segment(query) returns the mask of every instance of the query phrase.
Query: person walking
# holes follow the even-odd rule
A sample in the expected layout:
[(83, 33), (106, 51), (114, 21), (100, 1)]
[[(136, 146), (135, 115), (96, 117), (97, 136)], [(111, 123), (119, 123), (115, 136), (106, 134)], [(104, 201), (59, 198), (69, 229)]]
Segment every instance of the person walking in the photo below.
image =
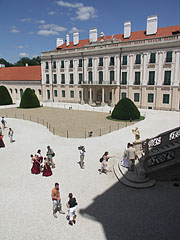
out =
[(31, 158), (33, 165), (31, 169), (31, 173), (34, 174), (38, 175), (39, 173), (40, 175), (40, 161), (39, 163), (38, 158), (35, 154), (35, 158), (31, 153)]
[(115, 157), (113, 156), (109, 156), (109, 154), (107, 150), (103, 155), (101, 159), (100, 160), (100, 161), (102, 164), (100, 171), (100, 174), (103, 173), (107, 174), (108, 172), (107, 165), (108, 167), (108, 161), (109, 159)]
[(52, 164), (52, 168), (55, 168), (55, 164), (54, 163), (53, 158), (55, 155), (54, 151), (49, 147), (51, 146), (47, 146), (47, 158), (49, 166), (51, 164)]
[(85, 152), (85, 147), (83, 146), (81, 146), (78, 148), (80, 152), (80, 162), (79, 162), (81, 169), (84, 169), (84, 160), (85, 154), (86, 150)]
[(44, 165), (43, 172), (43, 176), (46, 176), (47, 177), (52, 175), (52, 171), (49, 165), (46, 157), (44, 157)]
[(13, 139), (14, 131), (10, 128), (9, 129), (8, 135), (10, 139), (10, 143), (12, 143), (16, 141), (14, 140)]
[(126, 148), (124, 152), (123, 158), (121, 164), (121, 166), (128, 168), (129, 168), (130, 162), (129, 164), (129, 159), (127, 157), (127, 148), (128, 150), (131, 144), (129, 143), (128, 143)]
[(4, 118), (3, 116), (1, 120), (1, 122), (4, 130), (6, 127), (6, 123), (7, 123)]
[(58, 217), (56, 213), (57, 213), (58, 210), (60, 212), (58, 213), (64, 214), (66, 213), (62, 211), (62, 208), (60, 194), (59, 187), (59, 183), (55, 183), (55, 186), (52, 190), (52, 195), (51, 193), (53, 204), (53, 215), (56, 219)]
[(77, 198), (74, 198), (72, 193), (69, 193), (68, 198), (69, 196), (69, 202), (68, 200), (67, 206), (69, 214), (69, 224), (72, 225), (76, 223), (76, 213), (75, 215), (76, 211), (76, 206), (78, 205), (76, 199)]
[(0, 148), (4, 148), (5, 146), (3, 139), (3, 135), (0, 135)]
[(136, 152), (135, 147), (134, 149), (133, 144), (130, 144), (130, 146), (127, 150), (126, 153), (127, 151), (127, 159), (129, 160), (130, 164), (129, 171), (134, 171), (135, 166)]

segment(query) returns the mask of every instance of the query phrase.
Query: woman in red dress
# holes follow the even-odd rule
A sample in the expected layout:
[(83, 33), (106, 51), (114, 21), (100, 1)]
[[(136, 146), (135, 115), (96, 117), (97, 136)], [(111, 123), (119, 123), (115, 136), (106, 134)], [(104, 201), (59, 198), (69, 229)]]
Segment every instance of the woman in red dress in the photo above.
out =
[(31, 169), (31, 173), (34, 174), (40, 174), (40, 162), (36, 159), (38, 159), (36, 156), (36, 154), (34, 158), (32, 154), (31, 156), (31, 160), (32, 158), (33, 165)]
[(0, 148), (4, 148), (5, 146), (3, 139), (3, 135), (0, 135)]
[(52, 171), (49, 165), (46, 157), (44, 159), (44, 165), (43, 176), (46, 176), (47, 177), (52, 175)]

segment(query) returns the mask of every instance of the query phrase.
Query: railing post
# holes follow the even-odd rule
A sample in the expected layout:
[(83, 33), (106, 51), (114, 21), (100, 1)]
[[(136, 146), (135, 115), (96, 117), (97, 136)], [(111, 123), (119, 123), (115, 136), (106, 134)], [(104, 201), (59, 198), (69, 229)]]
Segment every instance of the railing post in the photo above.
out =
[(100, 137), (102, 133), (101, 132), (101, 127), (100, 130)]
[(67, 131), (67, 139), (69, 137), (68, 130)]

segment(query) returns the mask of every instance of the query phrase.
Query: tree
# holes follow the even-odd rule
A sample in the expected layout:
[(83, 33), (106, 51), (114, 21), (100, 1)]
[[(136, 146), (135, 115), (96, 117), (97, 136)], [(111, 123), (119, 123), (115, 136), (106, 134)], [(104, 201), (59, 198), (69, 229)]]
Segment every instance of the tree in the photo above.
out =
[(112, 114), (111, 115), (112, 118), (122, 120), (132, 120), (139, 119), (140, 117), (140, 113), (138, 109), (134, 103), (128, 98), (122, 98), (117, 104), (113, 110)]
[(0, 86), (0, 105), (8, 105), (13, 104), (13, 102), (8, 90), (5, 86)]
[(31, 59), (27, 57), (24, 57), (22, 58), (13, 65), (15, 66), (25, 66), (27, 64), (30, 66), (36, 65), (40, 65), (41, 61), (40, 57), (38, 56), (35, 58), (33, 58)]
[(28, 88), (24, 91), (24, 92), (22, 96), (20, 104), (20, 108), (35, 108), (40, 107), (40, 103), (36, 95), (32, 89)]
[(14, 65), (10, 63), (5, 60), (6, 59), (0, 58), (0, 64), (4, 64), (5, 66), (6, 67), (10, 67)]

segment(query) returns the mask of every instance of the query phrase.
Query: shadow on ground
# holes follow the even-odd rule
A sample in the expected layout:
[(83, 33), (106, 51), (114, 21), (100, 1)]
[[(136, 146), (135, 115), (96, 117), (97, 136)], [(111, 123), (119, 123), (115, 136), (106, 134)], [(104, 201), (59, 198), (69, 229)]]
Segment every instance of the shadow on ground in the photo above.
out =
[(94, 203), (85, 209), (81, 209), (80, 212), (83, 216), (99, 222), (102, 224), (107, 240), (157, 240), (180, 240), (180, 187), (173, 186), (173, 182), (158, 182), (154, 187), (146, 189), (135, 189), (127, 187), (119, 183), (117, 183), (105, 192), (94, 199)]

